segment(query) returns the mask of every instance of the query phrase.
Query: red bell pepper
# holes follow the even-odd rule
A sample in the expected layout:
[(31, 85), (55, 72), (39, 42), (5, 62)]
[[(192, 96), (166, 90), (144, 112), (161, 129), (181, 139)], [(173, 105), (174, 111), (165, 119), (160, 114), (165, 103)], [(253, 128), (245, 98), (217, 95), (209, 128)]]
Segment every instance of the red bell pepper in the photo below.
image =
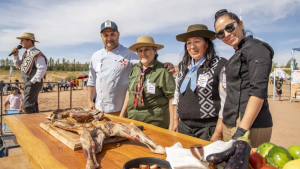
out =
[(264, 157), (260, 155), (260, 154), (256, 152), (252, 152), (250, 155), (249, 160), (249, 162), (252, 168), (255, 169), (262, 169), (262, 167), (266, 166), (266, 162), (267, 163)]
[(265, 166), (261, 168), (259, 169), (278, 169), (278, 168), (271, 166)]

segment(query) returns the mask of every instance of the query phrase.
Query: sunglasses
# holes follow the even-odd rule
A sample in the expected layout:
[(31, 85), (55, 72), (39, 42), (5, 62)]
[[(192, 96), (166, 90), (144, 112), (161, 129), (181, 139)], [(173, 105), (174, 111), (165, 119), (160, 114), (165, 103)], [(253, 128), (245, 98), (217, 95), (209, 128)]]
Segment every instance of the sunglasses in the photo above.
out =
[(233, 32), (235, 29), (234, 23), (236, 22), (233, 22), (228, 24), (225, 26), (225, 29), (220, 30), (216, 33), (216, 37), (219, 39), (223, 39), (225, 36), (225, 31), (229, 33)]

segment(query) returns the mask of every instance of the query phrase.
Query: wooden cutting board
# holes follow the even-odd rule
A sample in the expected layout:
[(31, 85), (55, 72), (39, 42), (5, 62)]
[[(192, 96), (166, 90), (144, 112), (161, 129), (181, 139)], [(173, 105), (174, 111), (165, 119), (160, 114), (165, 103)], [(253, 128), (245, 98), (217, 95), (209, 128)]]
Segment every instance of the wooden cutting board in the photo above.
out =
[[(82, 149), (80, 138), (81, 137), (77, 134), (73, 132), (68, 131), (58, 128), (54, 126), (49, 122), (47, 123), (40, 123), (40, 127), (42, 128), (54, 137), (70, 148), (75, 151), (78, 150)], [(111, 137), (107, 139), (105, 139), (103, 144), (108, 144), (122, 141), (127, 140), (126, 138), (118, 137)]]

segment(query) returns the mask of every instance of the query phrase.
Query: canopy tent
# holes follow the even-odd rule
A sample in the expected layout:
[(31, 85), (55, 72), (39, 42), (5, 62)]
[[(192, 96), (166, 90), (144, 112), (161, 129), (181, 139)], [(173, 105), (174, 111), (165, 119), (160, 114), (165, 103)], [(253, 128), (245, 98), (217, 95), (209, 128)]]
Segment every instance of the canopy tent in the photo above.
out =
[(85, 74), (81, 74), (83, 75), (80, 75), (76, 78), (78, 79), (82, 79), (90, 77), (89, 76)]
[[(290, 102), (292, 101), (292, 97), (295, 95), (295, 91), (297, 91), (299, 86), (300, 86), (300, 79), (298, 75), (299, 75), (299, 71), (295, 70), (294, 65), (294, 52), (296, 51), (300, 51), (300, 48), (292, 48), (291, 55), (291, 67), (289, 68), (282, 68), (284, 69), (279, 68), (275, 68), (274, 70), (275, 71), (271, 73), (270, 76), (275, 81), (275, 77), (277, 77), (282, 78), (286, 80), (287, 78), (291, 78), (290, 89)], [(275, 100), (275, 83), (273, 85), (273, 100)], [(283, 69), (286, 70), (291, 70), (291, 76), (285, 72), (284, 73)]]
[(80, 75), (76, 78), (78, 79), (82, 79), (81, 89), (83, 89), (83, 82), (84, 84), (83, 79), (90, 77), (87, 75), (89, 74), (84, 74), (84, 73)]
[[(275, 74), (275, 77), (281, 78), (283, 78), (285, 80), (289, 79), (291, 76), (282, 69), (278, 68), (277, 67), (276, 71), (275, 71), (272, 72), (269, 77), (272, 78), (274, 77), (274, 73)], [(276, 72), (276, 75), (275, 73)]]

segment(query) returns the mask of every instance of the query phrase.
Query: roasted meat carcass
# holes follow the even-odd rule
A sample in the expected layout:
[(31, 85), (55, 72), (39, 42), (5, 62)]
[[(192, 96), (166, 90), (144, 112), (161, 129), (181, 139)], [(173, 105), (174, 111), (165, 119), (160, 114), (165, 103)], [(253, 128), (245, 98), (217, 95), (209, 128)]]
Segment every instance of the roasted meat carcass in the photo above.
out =
[(165, 148), (159, 145), (147, 136), (138, 128), (133, 124), (127, 124), (119, 122), (111, 121), (109, 118), (105, 117), (103, 111), (95, 110), (85, 110), (81, 108), (74, 108), (72, 109), (58, 109), (52, 112), (48, 118), (52, 123), (53, 125), (62, 129), (75, 132), (79, 134), (82, 145), (83, 150), (86, 157), (87, 161), (86, 169), (94, 169), (100, 167), (96, 159), (96, 153), (101, 152), (103, 144), (104, 139), (114, 136), (124, 137), (144, 144), (154, 153), (165, 154)]

